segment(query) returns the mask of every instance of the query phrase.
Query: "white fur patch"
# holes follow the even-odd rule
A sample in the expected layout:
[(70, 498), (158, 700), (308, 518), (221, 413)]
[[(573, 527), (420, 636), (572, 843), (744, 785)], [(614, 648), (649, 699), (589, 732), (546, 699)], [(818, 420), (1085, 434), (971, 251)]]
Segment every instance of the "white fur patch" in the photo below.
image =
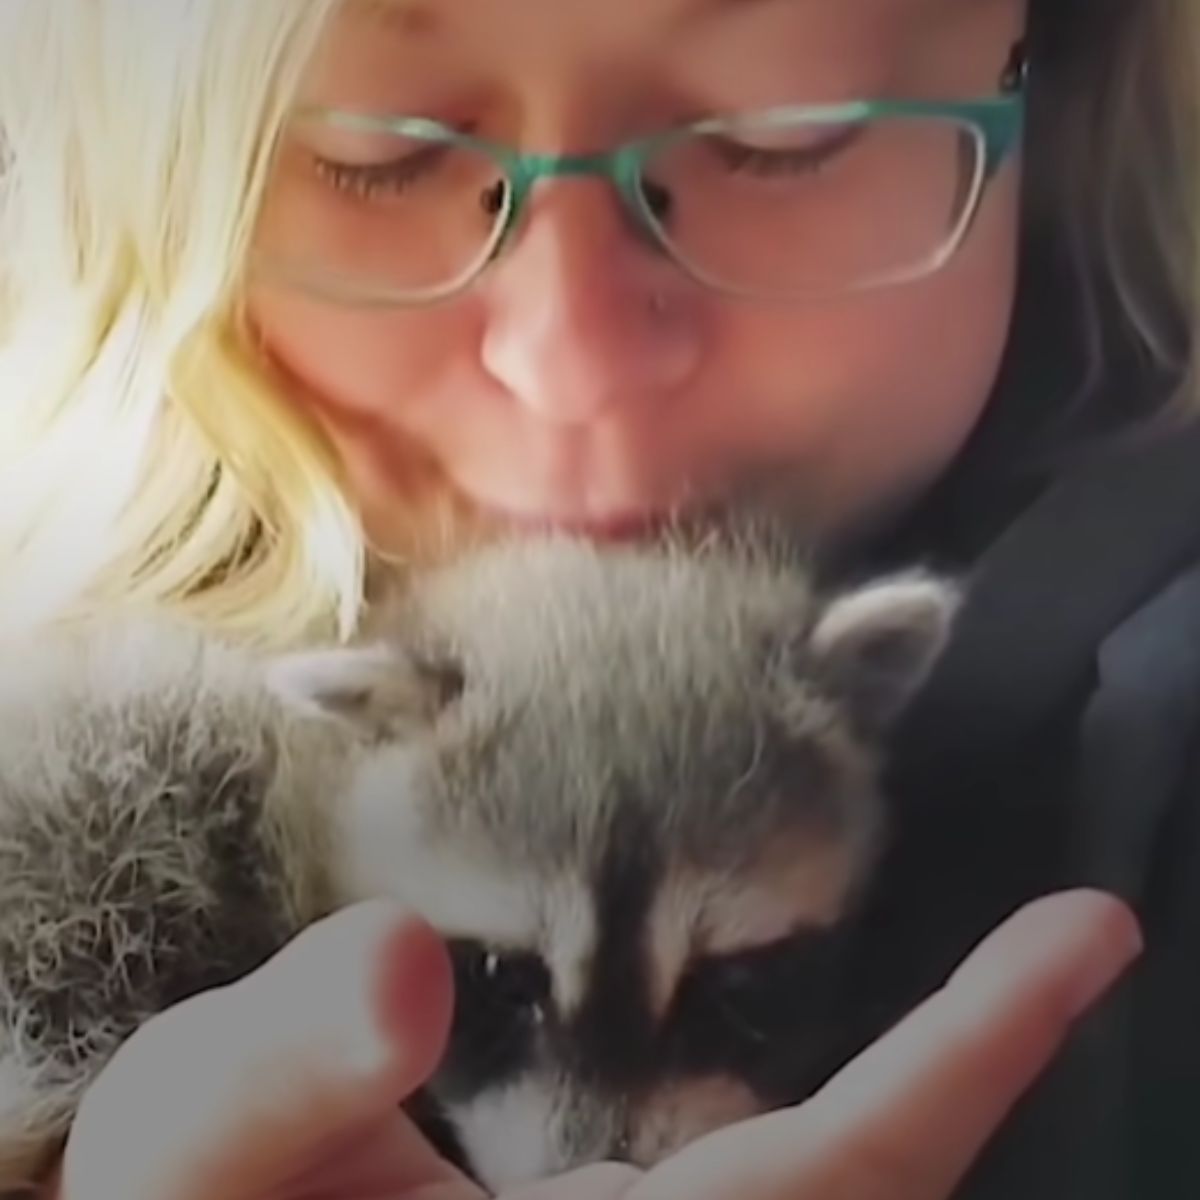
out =
[(569, 1018), (585, 998), (596, 942), (596, 924), (593, 897), (580, 881), (567, 879), (551, 885), (541, 892), (540, 902), (543, 907), (544, 932), (541, 941), (547, 967), (551, 975), (556, 1006), (561, 1017)]
[(703, 911), (705, 896), (704, 881), (695, 877), (687, 878), (677, 873), (667, 877), (656, 895), (649, 912), (645, 946), (647, 975), (650, 985), (649, 1003), (651, 1012), (659, 1016), (665, 1014), (693, 951), (696, 938), (696, 929)]
[(381, 644), (360, 647), (311, 650), (284, 655), (268, 662), (265, 674), (266, 685), (285, 702), (314, 715), (322, 715), (325, 709), (321, 701), (327, 695), (356, 690), (374, 682), (388, 671), (396, 671), (397, 656)]
[(468, 937), (501, 947), (534, 948), (540, 927), (536, 889), (523, 880), (483, 861), (470, 859), (442, 845), (430, 845), (415, 797), (419, 795), (418, 762), (411, 753), (396, 750), (371, 756), (358, 773), (341, 813), (335, 814), (334, 885), (339, 904), (383, 896), (397, 898), (448, 937)]
[(501, 1090), (486, 1092), (467, 1105), (454, 1108), (451, 1113), (456, 1132), (473, 1167), (491, 1192), (538, 1180), (565, 1167), (556, 1148), (556, 1132), (559, 1116), (552, 1091), (547, 1085), (529, 1079)]
[(847, 847), (832, 845), (812, 845), (790, 857), (782, 855), (741, 881), (732, 880), (709, 894), (703, 913), (697, 949), (706, 955), (725, 955), (771, 943), (801, 928), (825, 928), (834, 924), (843, 912), (853, 873), (852, 855)]
[(813, 634), (813, 648), (823, 655), (846, 641), (860, 639), (882, 631), (912, 629), (929, 631), (930, 652), (939, 647), (955, 614), (958, 601), (957, 594), (941, 579), (916, 573), (882, 579), (836, 599), (822, 616)]

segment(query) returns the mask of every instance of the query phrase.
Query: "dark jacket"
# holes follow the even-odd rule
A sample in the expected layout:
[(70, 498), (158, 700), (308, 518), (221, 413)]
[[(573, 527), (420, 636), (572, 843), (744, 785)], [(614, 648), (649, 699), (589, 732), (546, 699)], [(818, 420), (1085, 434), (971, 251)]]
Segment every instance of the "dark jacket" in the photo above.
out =
[[(1093, 406), (1082, 425), (1030, 415), (1049, 395), (1036, 356), (1025, 355), (1007, 396), (950, 473), (908, 520), (873, 549), (872, 567), (921, 559), (965, 572), (970, 590), (954, 642), (895, 739), (890, 784), (896, 831), (891, 857), (865, 913), (857, 985), (873, 1013), (899, 1013), (938, 983), (981, 936), (1026, 899), (1065, 887), (1096, 884), (1132, 902), (1145, 925), (1147, 952), (1126, 982), (1084, 1023), (1066, 1051), (1013, 1115), (963, 1193), (972, 1200), (1156, 1200), (1200, 1196), (1200, 424), (1145, 424), (1145, 411), (1120, 399), (1119, 371), (1110, 379), (1108, 411)], [(1173, 381), (1152, 378), (1136, 363), (1138, 386), (1165, 394)]]

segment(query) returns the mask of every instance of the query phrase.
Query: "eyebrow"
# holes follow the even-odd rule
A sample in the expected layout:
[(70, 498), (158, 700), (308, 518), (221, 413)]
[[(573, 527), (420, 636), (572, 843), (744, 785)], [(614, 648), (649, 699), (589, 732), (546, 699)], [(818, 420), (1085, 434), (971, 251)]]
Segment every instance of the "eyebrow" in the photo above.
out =
[(432, 6), (410, 0), (350, 0), (348, 7), (353, 18), (375, 26), (385, 31), (409, 37), (426, 35), (437, 31), (442, 26), (442, 18)]
[(683, 20), (696, 20), (738, 9), (746, 10), (781, 3), (783, 0), (693, 0), (692, 4), (681, 15)]
[[(389, 32), (408, 37), (428, 35), (437, 31), (443, 25), (443, 18), (433, 7), (418, 0), (351, 0), (349, 5), (352, 15)], [(672, 23), (678, 27), (701, 22), (732, 11), (763, 8), (784, 2), (784, 0), (685, 0), (681, 11)]]

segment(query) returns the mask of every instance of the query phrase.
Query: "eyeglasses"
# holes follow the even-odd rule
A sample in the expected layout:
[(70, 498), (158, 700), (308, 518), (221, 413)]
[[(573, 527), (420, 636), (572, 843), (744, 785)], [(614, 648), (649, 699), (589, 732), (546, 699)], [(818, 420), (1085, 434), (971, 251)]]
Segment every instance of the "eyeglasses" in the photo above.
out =
[(524, 153), (433, 120), (310, 107), (293, 114), (256, 237), (255, 265), (264, 276), (332, 301), (354, 305), (421, 305), (448, 298), (466, 289), (515, 241), (534, 186), (546, 179), (594, 176), (609, 181), (619, 196), (631, 229), (699, 282), (722, 293), (756, 299), (798, 300), (827, 297), (913, 281), (937, 271), (957, 252), (973, 222), (986, 189), (1020, 142), (1025, 110), (1026, 60), (1018, 44), (995, 96), (955, 102), (885, 99), (818, 105), (795, 105), (698, 120), (594, 154)]

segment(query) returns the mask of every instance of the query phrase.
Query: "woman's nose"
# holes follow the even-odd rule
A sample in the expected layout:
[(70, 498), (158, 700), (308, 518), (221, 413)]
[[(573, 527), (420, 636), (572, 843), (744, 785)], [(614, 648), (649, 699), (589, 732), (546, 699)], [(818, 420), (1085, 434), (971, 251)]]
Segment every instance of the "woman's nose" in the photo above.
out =
[(536, 192), (506, 256), (495, 265), (484, 294), (487, 313), (481, 353), (485, 368), (524, 406), (546, 420), (569, 425), (589, 423), (624, 405), (661, 403), (688, 382), (700, 363), (702, 341), (698, 287), (641, 236), (612, 191), (592, 179), (562, 179), (543, 184)]

